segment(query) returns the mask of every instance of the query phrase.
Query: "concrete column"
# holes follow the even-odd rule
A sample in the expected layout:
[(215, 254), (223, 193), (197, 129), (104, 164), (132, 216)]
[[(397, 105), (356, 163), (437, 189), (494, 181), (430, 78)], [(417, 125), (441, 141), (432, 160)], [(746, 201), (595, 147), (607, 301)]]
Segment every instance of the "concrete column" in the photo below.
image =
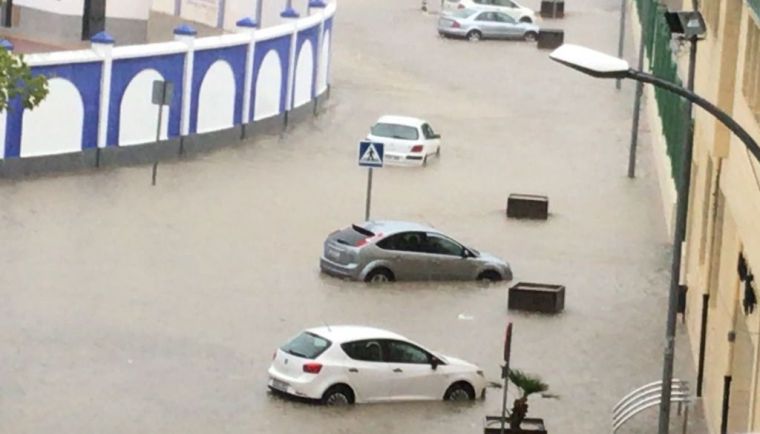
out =
[(242, 123), (245, 124), (251, 121), (251, 93), (253, 85), (253, 64), (255, 49), (255, 32), (259, 24), (253, 18), (245, 18), (240, 20), (236, 23), (238, 32), (249, 34), (249, 42), (247, 52), (245, 70), (244, 89), (243, 104)]
[(186, 23), (174, 29), (174, 34), (175, 40), (185, 43), (187, 47), (187, 53), (185, 59), (182, 89), (181, 125), (180, 132), (180, 136), (187, 136), (190, 131), (190, 116), (192, 89), (193, 70), (194, 62), (195, 40), (197, 35), (197, 31)]
[[(310, 0), (309, 5), (309, 10), (310, 14), (313, 12), (321, 15), (317, 43), (317, 47), (315, 47), (315, 60), (314, 65), (315, 71), (313, 83), (314, 91), (314, 97), (318, 96), (320, 91), (319, 86), (320, 86), (319, 79), (322, 57), (325, 23), (325, 10), (327, 3), (322, 0)], [(315, 105), (315, 114), (317, 109)]]
[(105, 32), (101, 32), (91, 37), (91, 49), (103, 60), (102, 69), (100, 96), (100, 107), (98, 128), (97, 145), (98, 148), (103, 148), (107, 146), (107, 136), (109, 125), (109, 116), (111, 89), (113, 54), (113, 49), (115, 42), (114, 38)]
[(289, 5), (280, 15), (283, 20), (284, 21), (292, 26), (292, 34), (289, 55), (288, 77), (287, 81), (285, 111), (289, 112), (292, 108), (295, 73), (295, 55), (298, 29), (297, 26), (298, 20), (300, 16), (296, 10)]

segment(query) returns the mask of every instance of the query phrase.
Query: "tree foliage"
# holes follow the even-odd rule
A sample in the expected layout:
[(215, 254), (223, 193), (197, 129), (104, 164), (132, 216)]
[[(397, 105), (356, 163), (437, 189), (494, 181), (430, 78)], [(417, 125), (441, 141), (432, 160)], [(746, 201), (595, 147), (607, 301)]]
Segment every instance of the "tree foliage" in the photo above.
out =
[(0, 49), (0, 113), (8, 110), (12, 101), (19, 96), (22, 106), (26, 109), (32, 109), (38, 106), (48, 94), (48, 85), (47, 78), (41, 75), (34, 76), (30, 68), (26, 63), (22, 55), (17, 55), (5, 49)]
[(510, 428), (513, 430), (519, 430), (521, 424), (527, 416), (528, 408), (528, 397), (533, 394), (546, 392), (550, 387), (542, 381), (540, 377), (528, 374), (518, 369), (509, 369), (509, 379), (521, 392), (521, 396), (514, 401), (510, 417)]

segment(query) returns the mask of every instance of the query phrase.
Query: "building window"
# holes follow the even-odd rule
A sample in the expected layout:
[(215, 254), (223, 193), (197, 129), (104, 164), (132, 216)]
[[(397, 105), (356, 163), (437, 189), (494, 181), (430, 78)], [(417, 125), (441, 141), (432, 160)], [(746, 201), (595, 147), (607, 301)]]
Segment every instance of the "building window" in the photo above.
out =
[(701, 12), (705, 21), (707, 28), (713, 35), (717, 36), (718, 29), (719, 25), (720, 13), (720, 0), (704, 0), (701, 4)]
[(747, 30), (746, 40), (745, 59), (743, 74), (743, 93), (756, 118), (760, 120), (760, 28), (757, 22), (750, 14)]

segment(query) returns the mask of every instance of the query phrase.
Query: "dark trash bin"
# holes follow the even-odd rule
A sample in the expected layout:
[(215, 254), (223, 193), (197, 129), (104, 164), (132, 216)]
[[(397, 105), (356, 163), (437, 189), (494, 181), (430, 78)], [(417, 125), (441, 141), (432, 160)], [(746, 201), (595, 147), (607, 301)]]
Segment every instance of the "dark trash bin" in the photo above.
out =
[(528, 194), (509, 194), (506, 213), (508, 218), (517, 218), (540, 219), (546, 220), (548, 217), (548, 210), (549, 200), (547, 196)]
[(537, 43), (539, 49), (553, 49), (558, 47), (562, 45), (564, 40), (564, 31), (559, 29), (543, 29), (539, 31)]
[(564, 1), (542, 0), (541, 4), (540, 15), (543, 18), (564, 18)]
[(561, 285), (537, 283), (531, 282), (520, 282), (509, 288), (508, 301), (508, 309), (513, 310), (520, 310), (545, 313), (558, 313), (564, 310), (565, 298), (565, 286)]

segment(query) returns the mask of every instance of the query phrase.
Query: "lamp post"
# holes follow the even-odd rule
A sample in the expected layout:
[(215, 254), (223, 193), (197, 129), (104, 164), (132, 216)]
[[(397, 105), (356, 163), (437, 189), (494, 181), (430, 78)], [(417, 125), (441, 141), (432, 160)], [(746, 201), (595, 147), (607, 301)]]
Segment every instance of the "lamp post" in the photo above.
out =
[[(697, 105), (715, 117), (737, 136), (757, 160), (760, 161), (760, 146), (734, 119), (710, 102), (690, 90), (658, 77), (639, 70), (631, 69), (627, 61), (581, 46), (566, 44), (551, 52), (550, 59), (597, 78), (632, 79), (642, 83), (648, 83), (676, 94)], [(675, 332), (678, 302), (678, 294), (681, 266), (681, 245), (685, 235), (690, 174), (688, 169), (691, 165), (692, 149), (691, 142), (687, 140), (687, 145), (682, 154), (682, 168), (680, 178), (677, 182), (678, 194), (671, 269), (666, 328), (666, 346), (664, 353), (663, 371), (658, 434), (667, 434), (669, 429), (670, 404), (675, 346)]]

